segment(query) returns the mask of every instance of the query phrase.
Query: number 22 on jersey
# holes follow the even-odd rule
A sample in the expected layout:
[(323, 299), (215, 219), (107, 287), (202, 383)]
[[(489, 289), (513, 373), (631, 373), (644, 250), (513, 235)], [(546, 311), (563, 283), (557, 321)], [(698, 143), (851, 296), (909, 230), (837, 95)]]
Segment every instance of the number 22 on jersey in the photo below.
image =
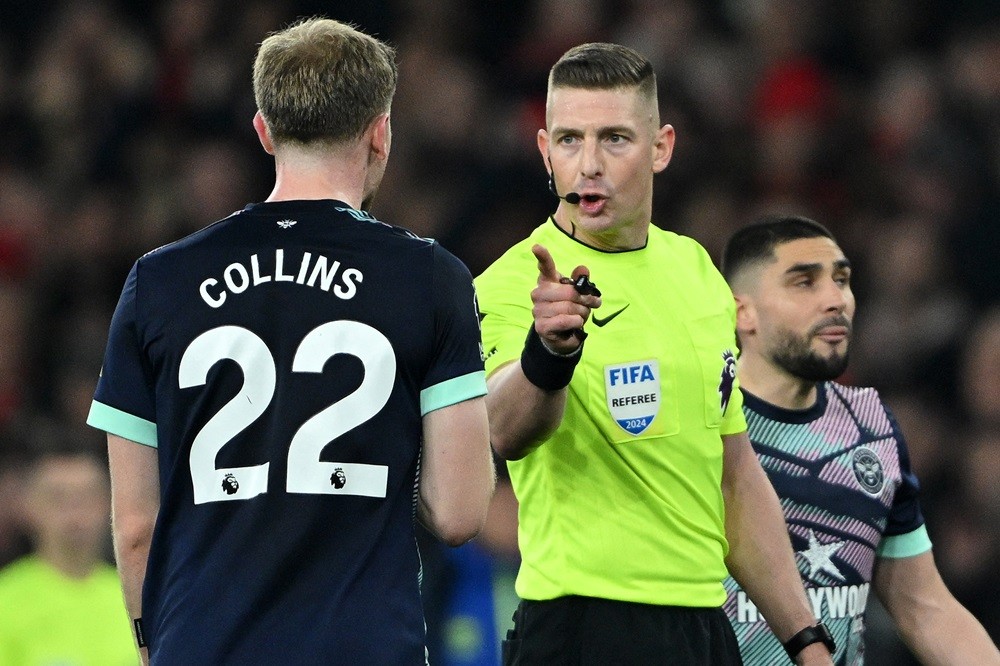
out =
[[(320, 455), (327, 444), (376, 415), (387, 403), (395, 382), (396, 358), (390, 342), (379, 330), (360, 322), (344, 320), (325, 323), (310, 331), (300, 342), (293, 359), (291, 372), (320, 373), (328, 359), (337, 354), (348, 354), (356, 357), (365, 365), (364, 379), (355, 391), (317, 413), (300, 426), (289, 444), (286, 489), (290, 493), (358, 495), (373, 497), (386, 497), (388, 467), (381, 465), (319, 461)], [(195, 504), (220, 501), (245, 500), (267, 492), (269, 463), (244, 467), (216, 468), (216, 456), (224, 446), (265, 412), (273, 397), (277, 380), (277, 368), (272, 354), (264, 341), (248, 329), (237, 326), (221, 326), (202, 333), (185, 350), (179, 366), (179, 387), (185, 389), (205, 385), (209, 370), (219, 361), (228, 359), (237, 363), (243, 372), (244, 382), (239, 392), (205, 423), (192, 442), (189, 460)]]

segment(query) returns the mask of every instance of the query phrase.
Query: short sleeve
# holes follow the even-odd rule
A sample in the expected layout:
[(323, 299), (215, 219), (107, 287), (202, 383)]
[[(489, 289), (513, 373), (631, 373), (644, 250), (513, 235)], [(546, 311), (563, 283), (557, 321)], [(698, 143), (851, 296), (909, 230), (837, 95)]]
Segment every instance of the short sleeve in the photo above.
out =
[(901, 481), (895, 495), (886, 527), (885, 536), (890, 537), (912, 533), (924, 525), (924, 519), (919, 502), (920, 487), (917, 477), (912, 471), (907, 446), (900, 428), (892, 413), (886, 405), (886, 413), (894, 433), (898, 448)]
[(434, 359), (421, 387), (421, 414), (486, 394), (486, 387), (478, 305), (471, 274), (463, 263), (436, 243), (434, 249), (434, 271), (432, 292), (436, 338)]
[(529, 262), (530, 252), (522, 262), (521, 246), (515, 246), (476, 279), (482, 313), (483, 342), (486, 358), (486, 369), (488, 376), (505, 364), (520, 358), (528, 330), (533, 324), (530, 295), (532, 284), (537, 271)]
[(87, 422), (91, 426), (145, 445), (156, 446), (156, 437), (154, 384), (148, 362), (142, 349), (137, 315), (138, 265), (136, 261), (128, 275), (112, 319), (102, 369)]
[(723, 350), (720, 362), (720, 376), (715, 378), (718, 384), (717, 391), (721, 401), (722, 417), (719, 434), (726, 435), (738, 434), (747, 430), (747, 424), (743, 409), (743, 398), (737, 371), (737, 357), (739, 352), (736, 334), (736, 304), (730, 287), (716, 267), (705, 249), (698, 245), (706, 275), (707, 291), (717, 300), (722, 311), (722, 334), (724, 338)]

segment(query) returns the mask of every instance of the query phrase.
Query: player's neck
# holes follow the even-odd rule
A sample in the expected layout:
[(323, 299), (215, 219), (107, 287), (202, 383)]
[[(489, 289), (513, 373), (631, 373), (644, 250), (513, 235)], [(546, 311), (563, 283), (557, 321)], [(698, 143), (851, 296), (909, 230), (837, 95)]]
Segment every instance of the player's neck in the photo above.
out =
[(785, 409), (798, 410), (808, 409), (816, 403), (817, 397), (816, 383), (791, 375), (784, 370), (769, 363), (751, 354), (746, 354), (740, 358), (738, 365), (738, 377), (742, 388), (757, 397), (771, 404)]
[(283, 154), (276, 161), (276, 174), (274, 187), (266, 201), (311, 200), (334, 199), (346, 202), (355, 208), (359, 208), (363, 199), (367, 166), (363, 160), (352, 159), (351, 155), (332, 157), (304, 153)]

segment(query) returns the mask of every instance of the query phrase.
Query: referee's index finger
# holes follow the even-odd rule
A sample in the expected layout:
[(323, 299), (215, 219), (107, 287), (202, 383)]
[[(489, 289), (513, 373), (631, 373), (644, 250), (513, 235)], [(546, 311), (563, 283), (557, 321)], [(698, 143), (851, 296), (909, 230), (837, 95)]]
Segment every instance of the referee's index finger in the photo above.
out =
[(531, 247), (533, 253), (538, 261), (538, 268), (541, 278), (547, 281), (554, 282), (559, 282), (562, 277), (556, 268), (554, 260), (547, 248), (539, 244), (536, 244)]

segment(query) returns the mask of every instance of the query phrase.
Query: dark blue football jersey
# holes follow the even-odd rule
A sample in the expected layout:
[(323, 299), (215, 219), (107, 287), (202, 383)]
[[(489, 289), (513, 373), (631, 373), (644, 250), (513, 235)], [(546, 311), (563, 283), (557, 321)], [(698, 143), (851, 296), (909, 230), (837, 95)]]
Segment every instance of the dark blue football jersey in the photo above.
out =
[(103, 368), (88, 423), (103, 430), (158, 449), (161, 505), (154, 532), (143, 592), (143, 621), (154, 664), (424, 664), (424, 629), (413, 521), (418, 484), (423, 414), (486, 393), (474, 284), (465, 265), (435, 242), (381, 222), (339, 201), (326, 200), (257, 203), (184, 239), (146, 254), (132, 266), (113, 319)]
[[(818, 384), (816, 405), (806, 410), (788, 410), (774, 406), (744, 391), (744, 409), (751, 443), (780, 500), (802, 580), (815, 616), (827, 624), (838, 646), (833, 661), (840, 666), (861, 666), (864, 662), (864, 616), (877, 558), (912, 557), (931, 549), (919, 503), (919, 484), (911, 469), (905, 440), (895, 419), (875, 389), (843, 386), (832, 381)], [(784, 650), (744, 590), (730, 577), (725, 582), (728, 597), (725, 608), (737, 634), (744, 663), (748, 666), (767, 666), (788, 661)]]

